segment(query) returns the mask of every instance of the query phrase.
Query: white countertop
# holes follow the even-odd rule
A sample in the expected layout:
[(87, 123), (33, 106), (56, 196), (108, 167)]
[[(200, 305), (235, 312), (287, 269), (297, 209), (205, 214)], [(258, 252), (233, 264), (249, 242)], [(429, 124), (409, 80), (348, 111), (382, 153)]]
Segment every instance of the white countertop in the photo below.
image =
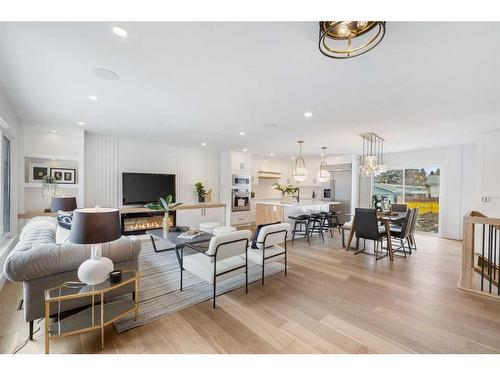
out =
[(313, 206), (334, 204), (340, 204), (340, 202), (323, 201), (318, 199), (319, 200), (307, 200), (305, 199), (300, 201), (299, 203), (295, 202), (287, 203), (283, 203), (282, 204), (280, 200), (263, 200), (255, 199), (255, 204), (262, 204), (278, 206), (291, 207), (300, 207)]

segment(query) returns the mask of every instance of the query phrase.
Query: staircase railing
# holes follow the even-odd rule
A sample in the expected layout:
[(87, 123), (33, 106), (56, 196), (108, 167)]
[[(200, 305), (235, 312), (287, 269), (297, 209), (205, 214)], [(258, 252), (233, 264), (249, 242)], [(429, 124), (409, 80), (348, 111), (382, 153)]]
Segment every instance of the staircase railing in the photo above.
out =
[(458, 287), (469, 292), (500, 299), (500, 290), (499, 286), (500, 272), (500, 218), (490, 218), (477, 211), (470, 211), (464, 218), (463, 242), (462, 257), (462, 269)]

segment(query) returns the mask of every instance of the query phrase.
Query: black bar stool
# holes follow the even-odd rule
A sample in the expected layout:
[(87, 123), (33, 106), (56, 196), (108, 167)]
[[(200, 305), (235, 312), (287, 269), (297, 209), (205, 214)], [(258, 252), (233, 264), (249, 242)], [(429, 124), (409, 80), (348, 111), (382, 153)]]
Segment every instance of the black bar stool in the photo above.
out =
[(324, 238), (323, 231), (324, 233), (323, 223), (323, 219), (322, 215), (315, 213), (311, 214), (307, 224), (308, 237), (307, 237), (309, 245), (311, 244), (310, 241), (310, 237), (315, 234), (313, 233), (318, 233), (321, 238), (323, 243), (324, 243)]
[(333, 211), (331, 212), (330, 213), (330, 219), (332, 223), (333, 227), (338, 229), (339, 235), (341, 232), (341, 228), (342, 226), (339, 221), (338, 214), (342, 214), (341, 213), (340, 211)]
[(300, 235), (306, 238), (306, 239), (309, 243), (308, 232), (307, 230), (308, 226), (309, 215), (301, 215), (297, 216), (289, 216), (288, 218), (294, 221), (294, 224), (292, 232), (292, 245), (293, 245), (295, 237), (295, 235)]
[(330, 212), (320, 212), (320, 214), (323, 218), (323, 223), (322, 221), (323, 227), (323, 229), (330, 232), (331, 237), (333, 237), (333, 233), (334, 223)]

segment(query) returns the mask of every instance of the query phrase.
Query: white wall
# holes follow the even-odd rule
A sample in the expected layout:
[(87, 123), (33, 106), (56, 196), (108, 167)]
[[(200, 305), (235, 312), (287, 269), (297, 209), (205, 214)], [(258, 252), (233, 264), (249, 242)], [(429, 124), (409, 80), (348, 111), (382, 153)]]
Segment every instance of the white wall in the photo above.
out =
[(463, 217), (466, 211), (471, 209), (474, 202), (476, 167), (476, 144), (467, 144), (458, 146), (405, 152), (391, 153), (384, 155), (384, 162), (391, 168), (419, 168), (436, 167), (441, 169), (440, 186), (440, 198), (439, 233), (442, 237), (454, 239), (462, 239), (462, 233)]
[(79, 208), (84, 204), (84, 194), (84, 132), (83, 128), (69, 128), (47, 127), (24, 123), (20, 125), (19, 140), (19, 156), (19, 212), (32, 211), (41, 211), (50, 207), (52, 198), (48, 196), (42, 197), (42, 188), (26, 185), (29, 181), (29, 166), (30, 162), (45, 164), (51, 167), (72, 168), (77, 169), (77, 185), (59, 185), (57, 196), (76, 196)]
[(87, 133), (86, 138), (86, 206), (101, 205), (111, 205), (120, 207), (122, 199), (121, 172), (164, 173), (171, 173), (176, 175), (176, 189), (177, 201), (187, 204), (192, 204), (196, 202), (194, 186), (196, 182), (201, 181), (207, 189), (212, 189), (212, 201), (219, 202), (219, 174), (220, 162), (219, 153), (175, 145), (140, 141), (124, 138), (111, 137)]

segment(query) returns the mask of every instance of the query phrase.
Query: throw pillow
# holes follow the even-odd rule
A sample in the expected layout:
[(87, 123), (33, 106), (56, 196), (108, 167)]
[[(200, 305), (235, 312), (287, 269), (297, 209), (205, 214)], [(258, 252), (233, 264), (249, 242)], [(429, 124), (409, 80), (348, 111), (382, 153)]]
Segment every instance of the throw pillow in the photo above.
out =
[(58, 223), (61, 227), (66, 229), (71, 230), (72, 222), (72, 218), (73, 214), (72, 212), (68, 212), (58, 211), (57, 218)]

